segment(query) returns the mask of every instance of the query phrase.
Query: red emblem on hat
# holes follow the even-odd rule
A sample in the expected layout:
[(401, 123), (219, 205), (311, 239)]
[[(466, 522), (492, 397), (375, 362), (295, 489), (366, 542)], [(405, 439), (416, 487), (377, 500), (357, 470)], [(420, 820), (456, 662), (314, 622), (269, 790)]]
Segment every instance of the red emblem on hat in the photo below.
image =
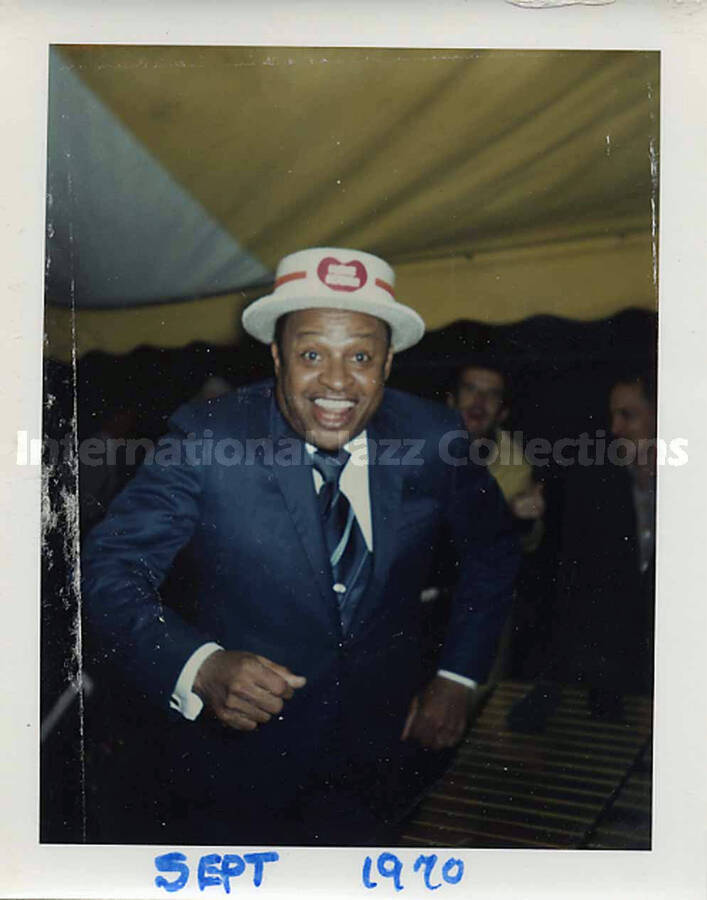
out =
[(332, 257), (328, 257), (321, 260), (317, 269), (317, 274), (322, 283), (333, 290), (352, 292), (358, 290), (366, 284), (368, 277), (366, 268), (359, 260), (353, 260), (343, 263)]

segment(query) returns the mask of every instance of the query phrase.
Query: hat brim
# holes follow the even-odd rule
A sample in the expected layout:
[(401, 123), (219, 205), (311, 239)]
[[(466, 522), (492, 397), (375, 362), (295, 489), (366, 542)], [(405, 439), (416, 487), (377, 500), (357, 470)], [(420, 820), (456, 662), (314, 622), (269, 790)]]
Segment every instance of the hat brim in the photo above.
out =
[(394, 352), (399, 352), (408, 348), (419, 342), (425, 331), (425, 321), (411, 308), (394, 301), (377, 300), (368, 298), (364, 301), (353, 297), (287, 297), (271, 294), (257, 300), (245, 309), (242, 315), (242, 324), (246, 331), (256, 339), (265, 343), (271, 343), (274, 338), (275, 325), (278, 318), (291, 312), (309, 309), (338, 309), (367, 314), (385, 321), (391, 328), (391, 345)]

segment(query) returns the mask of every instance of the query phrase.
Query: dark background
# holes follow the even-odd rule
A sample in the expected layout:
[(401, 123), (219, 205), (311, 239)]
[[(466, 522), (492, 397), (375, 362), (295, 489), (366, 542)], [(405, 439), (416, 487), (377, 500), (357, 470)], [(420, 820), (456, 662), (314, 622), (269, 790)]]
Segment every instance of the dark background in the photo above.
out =
[[(627, 310), (607, 319), (585, 322), (541, 315), (502, 327), (462, 321), (426, 335), (418, 345), (395, 357), (390, 385), (442, 402), (454, 370), (479, 354), (492, 356), (512, 378), (512, 415), (506, 426), (523, 432), (525, 442), (539, 436), (553, 441), (608, 427), (607, 398), (612, 379), (627, 366), (644, 367), (654, 363), (657, 345), (657, 316), (640, 310)], [(234, 386), (271, 375), (272, 367), (268, 348), (246, 337), (237, 347), (219, 347), (196, 344), (177, 349), (141, 347), (122, 357), (93, 352), (78, 360), (76, 368), (47, 359), (44, 368), (44, 437), (60, 439), (70, 432), (75, 411), (79, 441), (97, 433), (110, 413), (125, 407), (136, 411), (134, 429), (129, 436), (155, 439), (165, 431), (168, 416), (177, 406), (194, 396), (208, 376), (219, 375)], [(75, 521), (74, 506), (61, 500), (76, 494), (76, 472), (68, 460), (44, 467), (56, 523), (45, 534), (42, 581), (42, 714), (43, 718), (78, 671), (76, 617), (80, 601), (75, 588), (71, 536)], [(553, 614), (555, 564), (565, 469), (552, 462), (535, 473), (544, 482), (547, 505), (545, 538), (539, 549), (525, 563), (519, 579), (523, 602), (512, 654), (513, 677), (530, 681), (542, 672), (544, 649)], [(42, 747), (41, 840), (49, 842), (81, 842), (84, 832), (86, 755), (102, 751), (87, 746), (78, 702), (74, 704)], [(86, 701), (86, 712), (105, 701), (106, 687), (99, 682)]]
[[(612, 317), (587, 323), (550, 316), (538, 316), (508, 325), (487, 325), (463, 320), (426, 335), (418, 345), (396, 356), (389, 385), (441, 401), (451, 373), (475, 353), (491, 353), (512, 377), (514, 386), (512, 425), (531, 437), (542, 436), (552, 440), (606, 425), (606, 396), (614, 372), (628, 362), (645, 363), (654, 359), (657, 341), (657, 316), (641, 310), (626, 310)], [(195, 394), (208, 375), (220, 375), (235, 386), (273, 374), (269, 349), (246, 336), (236, 347), (216, 347), (198, 344), (176, 349), (140, 347), (123, 357), (94, 352), (80, 359), (77, 363), (79, 440), (96, 432), (105, 414), (121, 406), (134, 406), (138, 413), (138, 434), (154, 438), (164, 431), (167, 417), (177, 406)], [(70, 367), (47, 360), (45, 388), (59, 398), (67, 411), (72, 403)]]

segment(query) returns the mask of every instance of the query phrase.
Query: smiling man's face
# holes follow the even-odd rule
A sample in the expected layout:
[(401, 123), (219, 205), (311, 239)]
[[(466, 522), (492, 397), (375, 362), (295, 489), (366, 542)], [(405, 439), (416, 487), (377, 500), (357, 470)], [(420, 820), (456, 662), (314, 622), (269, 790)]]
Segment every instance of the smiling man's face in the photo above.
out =
[(382, 401), (385, 382), (389, 375), (393, 354), (388, 342), (388, 332), (384, 322), (368, 314), (330, 309), (309, 309), (288, 314), (282, 331), (280, 345), (271, 343), (276, 379), (276, 396), (281, 412), (296, 433), (323, 450), (336, 450), (364, 429)]

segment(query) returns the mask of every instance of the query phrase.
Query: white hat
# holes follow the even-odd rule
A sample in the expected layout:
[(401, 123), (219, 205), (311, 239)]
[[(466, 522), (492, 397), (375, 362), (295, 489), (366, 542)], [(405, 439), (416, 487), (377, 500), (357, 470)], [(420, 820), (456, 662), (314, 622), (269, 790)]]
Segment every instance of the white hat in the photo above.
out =
[(391, 343), (394, 351), (401, 351), (417, 343), (424, 334), (425, 323), (416, 311), (394, 300), (394, 270), (383, 260), (371, 254), (355, 250), (338, 248), (312, 248), (293, 253), (282, 259), (277, 268), (273, 292), (257, 300), (245, 309), (242, 316), (242, 323), (248, 333), (262, 342), (269, 343), (274, 339), (275, 323), (280, 316), (295, 311), (316, 308), (329, 308), (347, 310), (369, 314), (387, 322), (391, 329)]

